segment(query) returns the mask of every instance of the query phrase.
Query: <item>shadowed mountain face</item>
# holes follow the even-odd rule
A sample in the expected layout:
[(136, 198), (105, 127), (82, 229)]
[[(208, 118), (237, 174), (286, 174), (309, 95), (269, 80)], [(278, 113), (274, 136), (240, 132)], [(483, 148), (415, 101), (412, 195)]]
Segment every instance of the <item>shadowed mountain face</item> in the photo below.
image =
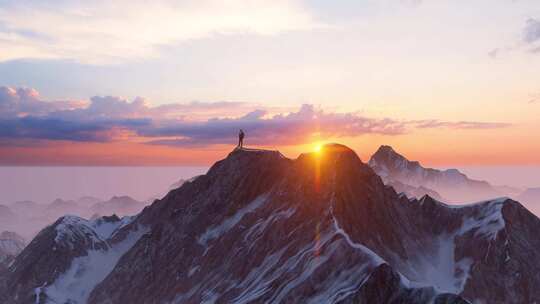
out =
[(440, 170), (429, 168), (424, 168), (418, 161), (410, 161), (400, 154), (395, 151), (392, 147), (383, 145), (376, 152), (369, 161), (370, 167), (382, 178), (385, 183), (394, 186), (410, 196), (421, 197), (421, 194), (426, 194), (440, 198), (452, 202), (464, 202), (485, 200), (503, 195), (503, 193), (485, 181), (479, 181), (471, 179), (456, 169)]
[(515, 201), (502, 199), (459, 207), (445, 205), (427, 196), (419, 200), (409, 200), (383, 184), (381, 178), (350, 149), (340, 145), (327, 145), (318, 153), (303, 154), (296, 161), (285, 158), (277, 151), (235, 150), (225, 159), (216, 163), (206, 174), (185, 183), (132, 218), (105, 218), (89, 221), (73, 217), (65, 217), (43, 230), (17, 258), (3, 280), (4, 290), (0, 290), (0, 303), (12, 303), (300, 303), (532, 303), (540, 300), (539, 283), (540, 255), (535, 248), (540, 248), (540, 220)]

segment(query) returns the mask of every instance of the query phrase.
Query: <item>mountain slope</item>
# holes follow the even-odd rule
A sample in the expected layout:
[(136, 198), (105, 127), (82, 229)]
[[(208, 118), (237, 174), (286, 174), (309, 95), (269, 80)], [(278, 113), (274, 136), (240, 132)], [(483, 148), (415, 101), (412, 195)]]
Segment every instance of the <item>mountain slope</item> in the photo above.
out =
[[(465, 294), (471, 299), (499, 300), (489, 296), (492, 288), (475, 291), (469, 287), (469, 276), (478, 276), (474, 270), (481, 264), (501, 226), (497, 226), (503, 205), (514, 204), (508, 200), (489, 202), (474, 206), (453, 209), (428, 198), (411, 202), (399, 198), (393, 190), (386, 187), (370, 168), (362, 164), (354, 152), (342, 146), (326, 146), (321, 156), (307, 154), (294, 161), (286, 159), (276, 152), (257, 152), (235, 151), (225, 160), (212, 167), (208, 174), (174, 191), (144, 211), (138, 219), (153, 230), (126, 254), (112, 272), (91, 294), (90, 303), (133, 301), (148, 303), (155, 301), (179, 303), (196, 303), (207, 301), (245, 303), (250, 301), (324, 303), (347, 301), (354, 303), (370, 302), (379, 289), (398, 277), (394, 290), (396, 303), (428, 303), (436, 298), (440, 301), (453, 297), (448, 303), (461, 303), (465, 300), (447, 293)], [(540, 227), (537, 218), (530, 214), (532, 225), (537, 232)], [(377, 271), (382, 265), (389, 265), (392, 271)], [(468, 246), (475, 247), (478, 252), (469, 252)], [(492, 233), (475, 233), (483, 228)], [(127, 283), (134, 288), (129, 290), (123, 288)], [(479, 273), (478, 283), (485, 280)], [(539, 295), (525, 294), (530, 299)], [(535, 283), (526, 283), (525, 290)]]
[[(44, 237), (47, 228), (16, 259), (15, 275), (8, 276), (9, 289), (2, 303), (27, 303), (17, 299), (37, 300), (33, 288), (38, 288), (40, 304), (50, 299), (80, 303), (139, 303), (463, 303), (531, 303), (540, 299), (539, 283), (540, 259), (539, 246), (540, 220), (511, 199), (499, 199), (466, 206), (448, 206), (428, 196), (416, 201), (400, 196), (383, 182), (352, 150), (340, 145), (327, 145), (318, 153), (303, 154), (296, 160), (287, 159), (276, 151), (235, 150), (225, 159), (216, 163), (206, 174), (186, 183), (144, 209), (138, 216), (120, 226), (108, 237), (89, 242), (90, 229), (85, 237), (64, 238), (66, 247), (81, 248), (76, 256), (62, 249), (57, 259), (41, 259), (53, 254), (50, 244), (57, 234)], [(101, 255), (102, 259), (94, 259), (88, 244), (99, 244), (98, 252), (109, 252), (127, 240), (134, 239), (111, 259)], [(85, 267), (72, 267), (76, 258), (85, 258)], [(99, 275), (94, 275), (97, 261), (101, 261)]]
[(470, 179), (464, 174), (455, 169), (440, 170), (429, 168), (424, 168), (418, 161), (410, 161), (400, 154), (395, 151), (392, 147), (382, 145), (370, 159), (368, 163), (379, 176), (383, 179), (385, 183), (401, 183), (414, 188), (421, 187), (434, 191), (446, 200), (453, 202), (460, 202), (484, 200), (500, 196), (502, 193), (485, 181), (479, 181)]

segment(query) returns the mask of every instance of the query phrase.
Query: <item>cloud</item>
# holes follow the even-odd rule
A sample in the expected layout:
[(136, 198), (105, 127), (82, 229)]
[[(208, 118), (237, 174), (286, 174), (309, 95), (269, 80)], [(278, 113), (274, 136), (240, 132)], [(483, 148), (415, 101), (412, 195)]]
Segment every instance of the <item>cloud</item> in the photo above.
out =
[(529, 104), (540, 102), (540, 92), (536, 92), (538, 93), (532, 93), (530, 94), (530, 98), (528, 102), (529, 103), (531, 103)]
[(496, 48), (494, 49), (489, 52), (488, 51), (488, 56), (494, 59), (499, 55), (500, 49), (498, 48)]
[(531, 53), (536, 54), (540, 53), (540, 46), (533, 48), (528, 51)]
[(488, 56), (495, 59), (507, 53), (517, 51), (525, 51), (532, 54), (536, 54), (540, 53), (540, 45), (538, 44), (540, 41), (540, 20), (533, 18), (528, 18), (525, 22), (521, 35), (520, 39), (520, 43), (510, 46), (502, 47), (498, 47), (493, 49), (488, 52)]
[(70, 59), (83, 63), (100, 64), (114, 64), (120, 61), (159, 57), (161, 47), (196, 39), (200, 39), (218, 35), (245, 34), (272, 35), (287, 31), (307, 30), (325, 26), (317, 23), (300, 1), (288, 0), (266, 1), (262, 0), (248, 1), (237, 0), (229, 1), (213, 1), (209, 0), (187, 1), (157, 0), (153, 1), (133, 0), (99, 0), (90, 2), (84, 1), (24, 1), (0, 2), (0, 60), (10, 60), (23, 58)]
[(108, 142), (125, 136), (132, 132), (129, 130), (148, 124), (148, 120), (118, 120), (112, 121), (108, 120), (80, 121), (75, 121), (27, 116), (21, 118), (0, 120), (0, 138), (60, 140), (90, 142)]
[(261, 144), (292, 145), (311, 141), (316, 137), (326, 138), (331, 137), (353, 137), (368, 134), (398, 135), (406, 132), (404, 123), (390, 119), (377, 119), (364, 117), (353, 113), (328, 113), (309, 104), (305, 104), (296, 112), (285, 114), (278, 114), (265, 118), (267, 112), (263, 110), (255, 110), (241, 117), (232, 119), (223, 119), (217, 118), (198, 123), (190, 123), (176, 122), (148, 130), (143, 130), (141, 135), (152, 137), (177, 137), (173, 138), (154, 140), (149, 143), (154, 144), (180, 146), (196, 146), (212, 144), (222, 144), (234, 142), (237, 130), (242, 129), (246, 130), (252, 144)]
[(499, 122), (487, 122), (465, 121), (459, 121), (455, 122), (435, 120), (419, 120), (417, 121), (411, 121), (410, 124), (417, 128), (423, 129), (430, 128), (438, 128), (461, 129), (492, 129), (505, 128), (513, 125), (509, 123)]
[(53, 112), (48, 115), (61, 119), (76, 120), (99, 119), (136, 119), (145, 118), (157, 120), (163, 120), (167, 119), (192, 121), (197, 120), (206, 119), (220, 115), (232, 114), (237, 115), (238, 111), (244, 111), (253, 109), (253, 105), (241, 102), (230, 102), (226, 101), (214, 102), (205, 102), (195, 101), (188, 103), (170, 103), (152, 107), (147, 100), (141, 97), (134, 98), (131, 102), (124, 98), (116, 96), (95, 96), (90, 98), (90, 101), (87, 106), (66, 110)]
[(526, 22), (525, 29), (524, 27), (523, 34), (523, 41), (528, 44), (534, 43), (540, 40), (540, 20), (535, 19), (533, 18), (529, 18)]
[[(79, 142), (104, 142), (137, 140), (153, 145), (182, 146), (207, 146), (234, 142), (238, 128), (246, 130), (251, 143), (259, 145), (292, 145), (310, 142), (319, 138), (358, 137), (366, 134), (395, 135), (405, 134), (415, 128), (489, 129), (508, 127), (508, 123), (462, 121), (456, 122), (433, 120), (403, 121), (387, 118), (371, 118), (355, 113), (329, 112), (306, 103), (296, 110), (285, 113), (273, 113), (267, 108), (262, 108), (252, 104), (236, 102), (208, 102), (174, 103), (152, 107), (143, 97), (136, 97), (131, 101), (115, 96), (96, 96), (87, 101), (43, 101), (36, 90), (5, 87), (0, 87), (0, 140), (4, 142), (36, 140), (61, 140)], [(240, 117), (237, 113), (246, 113)]]
[(35, 89), (27, 88), (18, 88), (4, 87), (0, 87), (0, 117), (7, 117), (32, 115), (37, 116), (44, 115), (54, 111), (68, 110), (84, 106), (86, 102), (80, 101), (54, 101), (44, 102), (40, 100), (39, 94)]

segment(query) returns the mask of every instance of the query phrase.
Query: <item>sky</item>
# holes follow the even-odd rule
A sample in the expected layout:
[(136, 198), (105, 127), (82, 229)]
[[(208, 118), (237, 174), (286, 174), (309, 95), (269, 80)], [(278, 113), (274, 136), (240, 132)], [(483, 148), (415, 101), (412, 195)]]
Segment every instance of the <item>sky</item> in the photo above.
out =
[(245, 129), (247, 146), (279, 150), (292, 157), (309, 150), (318, 142), (339, 142), (351, 146), (365, 162), (380, 144), (388, 144), (411, 159), (433, 166), (540, 166), (540, 5), (539, 0), (431, 1), (424, 0), (336, 1), (152, 1), (0, 0), (0, 166), (207, 166), (226, 155), (235, 146), (238, 129)]

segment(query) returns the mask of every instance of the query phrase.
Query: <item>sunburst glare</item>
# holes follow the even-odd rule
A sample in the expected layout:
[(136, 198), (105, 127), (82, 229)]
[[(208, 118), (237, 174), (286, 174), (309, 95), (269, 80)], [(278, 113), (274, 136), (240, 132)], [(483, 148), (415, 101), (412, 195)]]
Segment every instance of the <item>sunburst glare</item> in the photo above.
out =
[(314, 144), (313, 151), (316, 153), (321, 153), (322, 149), (324, 145), (322, 142), (317, 142)]

